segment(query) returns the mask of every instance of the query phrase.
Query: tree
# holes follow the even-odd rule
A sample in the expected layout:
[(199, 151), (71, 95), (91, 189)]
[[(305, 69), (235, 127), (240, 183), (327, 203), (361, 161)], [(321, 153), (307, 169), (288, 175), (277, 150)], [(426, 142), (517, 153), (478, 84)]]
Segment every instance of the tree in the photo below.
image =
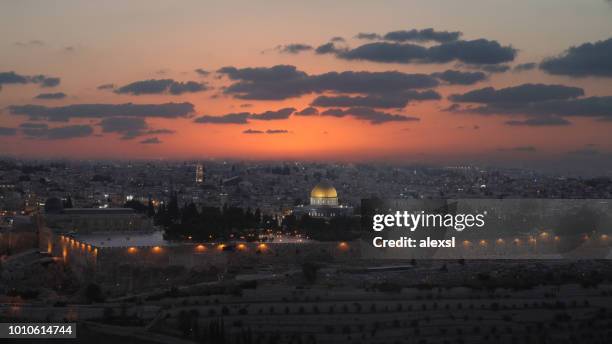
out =
[(302, 270), (305, 280), (310, 283), (314, 283), (316, 280), (318, 271), (320, 267), (319, 265), (313, 262), (306, 262), (302, 264)]
[(174, 193), (171, 198), (167, 206), (167, 215), (170, 222), (173, 222), (179, 219), (179, 211), (178, 198), (176, 194), (177, 193)]
[(147, 210), (146, 212), (148, 217), (153, 217), (156, 215), (155, 210), (151, 197), (149, 197), (147, 206)]
[(73, 203), (71, 197), (72, 196), (68, 196), (64, 204), (64, 208), (73, 208)]
[(125, 208), (131, 208), (135, 210), (136, 212), (141, 213), (146, 213), (147, 209), (146, 206), (139, 201), (137, 200), (129, 200), (131, 201), (127, 201), (124, 205)]

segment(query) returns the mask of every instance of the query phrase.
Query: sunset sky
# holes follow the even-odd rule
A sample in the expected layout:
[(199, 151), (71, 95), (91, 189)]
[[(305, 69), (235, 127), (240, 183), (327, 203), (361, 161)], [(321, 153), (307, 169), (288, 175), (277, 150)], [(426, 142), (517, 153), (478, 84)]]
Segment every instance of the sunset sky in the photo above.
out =
[(431, 161), (461, 161), (465, 159), (532, 161), (581, 156), (612, 159), (612, 2), (603, 0), (472, 1), (248, 1), (4, 1), (0, 6), (0, 154), (6, 156), (94, 158), (202, 158)]

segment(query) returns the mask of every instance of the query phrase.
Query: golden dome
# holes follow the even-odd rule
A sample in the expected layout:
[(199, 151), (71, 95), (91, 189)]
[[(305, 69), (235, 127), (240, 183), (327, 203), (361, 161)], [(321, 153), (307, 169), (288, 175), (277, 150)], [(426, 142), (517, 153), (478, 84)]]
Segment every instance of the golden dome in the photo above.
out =
[(338, 197), (336, 189), (331, 185), (325, 182), (320, 182), (312, 189), (311, 194), (311, 198), (336, 198)]

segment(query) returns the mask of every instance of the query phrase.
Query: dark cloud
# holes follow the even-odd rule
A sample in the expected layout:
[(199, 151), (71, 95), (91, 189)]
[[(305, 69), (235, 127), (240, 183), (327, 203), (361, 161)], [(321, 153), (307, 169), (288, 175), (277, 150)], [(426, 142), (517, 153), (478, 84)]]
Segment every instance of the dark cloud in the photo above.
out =
[(115, 85), (111, 83), (107, 84), (103, 84), (98, 86), (97, 89), (100, 90), (111, 90), (115, 88)]
[(288, 119), (296, 109), (294, 108), (284, 108), (276, 111), (268, 111), (258, 114), (246, 112), (225, 114), (221, 116), (214, 116), (206, 115), (198, 117), (194, 120), (196, 123), (221, 124), (247, 124), (250, 119), (257, 120), (279, 120)]
[[(602, 120), (612, 120), (612, 96), (562, 99), (556, 99), (537, 101), (529, 101), (529, 99), (542, 99), (546, 97), (531, 95), (524, 98), (515, 98), (514, 101), (502, 102), (504, 99), (499, 99), (500, 102), (496, 103), (496, 97), (489, 103), (484, 102), (487, 97), (482, 98), (484, 106), (463, 108), (454, 108), (452, 112), (467, 112), (485, 115), (526, 115), (534, 118), (539, 117), (548, 118), (545, 122), (551, 121), (555, 124), (561, 125), (568, 124), (556, 119), (552, 119), (547, 117), (587, 117), (596, 118)], [(519, 121), (508, 124), (518, 125), (523, 124)], [(524, 124), (533, 124), (538, 122), (529, 121)]]
[(198, 68), (194, 70), (198, 75), (203, 76), (204, 76), (204, 77), (209, 75), (211, 73), (201, 68)]
[(441, 99), (441, 96), (436, 92), (432, 90), (429, 90), (421, 92), (412, 90), (393, 93), (385, 93), (376, 95), (358, 96), (320, 96), (314, 99), (310, 105), (322, 107), (361, 107), (384, 108), (402, 108), (412, 101), (437, 100)]
[(375, 40), (383, 38), (378, 34), (376, 33), (359, 33), (354, 37), (358, 39), (369, 40)]
[(25, 84), (29, 82), (29, 77), (21, 75), (11, 71), (12, 72), (0, 72), (0, 85), (7, 84)]
[(0, 136), (13, 136), (16, 134), (17, 130), (16, 128), (5, 127), (1, 127), (0, 125)]
[(22, 130), (23, 134), (31, 138), (54, 140), (78, 138), (91, 136), (94, 131), (92, 127), (88, 125), (70, 125), (66, 126), (56, 127), (51, 128), (46, 126), (41, 126), (36, 128), (30, 127), (22, 127), (21, 132)]
[(287, 65), (276, 65), (272, 67), (266, 67), (244, 68), (239, 69), (231, 66), (220, 68), (217, 72), (225, 75), (232, 80), (238, 80), (254, 82), (266, 82), (264, 81), (273, 82), (297, 79), (303, 78), (308, 76), (305, 72), (299, 71), (295, 66)]
[(162, 142), (159, 138), (155, 137), (151, 137), (153, 138), (148, 138), (143, 140), (138, 143), (142, 144), (161, 144)]
[(339, 36), (335, 36), (330, 39), (330, 42), (345, 42), (345, 39), (344, 38)]
[(455, 61), (467, 64), (477, 65), (486, 64), (499, 64), (513, 61), (516, 56), (517, 50), (509, 46), (503, 46), (498, 43), (499, 42), (483, 39), (468, 41), (455, 41), (441, 44), (430, 47), (426, 47), (409, 43), (405, 44), (400, 43), (380, 42), (365, 44), (356, 48), (339, 53), (337, 57), (349, 60), (363, 60), (386, 63), (445, 63)]
[(538, 102), (550, 100), (569, 99), (576, 98), (584, 95), (584, 90), (580, 88), (561, 85), (529, 84), (525, 84), (517, 86), (510, 87), (497, 90), (491, 87), (484, 88), (468, 92), (464, 94), (455, 94), (450, 96), (449, 99), (454, 102), (463, 102), (489, 104), (524, 104), (534, 102)]
[(353, 49), (348, 50), (339, 54), (338, 57), (349, 60), (364, 60), (377, 62), (396, 63), (425, 62), (428, 58), (428, 48), (417, 45), (381, 42), (365, 44)]
[(294, 115), (301, 116), (314, 116), (319, 114), (319, 112), (316, 108), (312, 107), (307, 107), (300, 111), (294, 113)]
[(510, 120), (505, 122), (506, 125), (515, 126), (530, 126), (534, 127), (547, 126), (564, 126), (569, 125), (572, 123), (566, 120), (566, 119), (554, 116), (547, 116), (545, 117), (539, 117), (531, 118), (524, 120)]
[(174, 95), (179, 95), (185, 93), (192, 93), (197, 92), (204, 91), (208, 89), (207, 85), (204, 83), (200, 83), (192, 81), (185, 82), (176, 82), (172, 84), (169, 89), (169, 92)]
[(23, 123), (22, 123), (18, 126), (22, 129), (44, 129), (48, 128), (48, 124), (44, 123), (37, 123), (25, 122)]
[(318, 75), (311, 76), (313, 87), (316, 92), (322, 92), (326, 91), (350, 93), (364, 93), (373, 94), (413, 89), (419, 89), (436, 87), (440, 83), (434, 78), (425, 74), (410, 74), (392, 71), (388, 72), (359, 72), (347, 71), (345, 72), (330, 72)]
[(574, 77), (585, 77), (589, 76), (612, 77), (612, 38), (603, 41), (599, 41), (594, 43), (586, 43), (576, 47), (572, 47), (559, 56), (546, 59), (540, 64), (540, 68), (548, 73), (556, 75), (566, 75)]
[(35, 78), (35, 83), (39, 83), (42, 87), (54, 87), (59, 85), (61, 81), (60, 78), (54, 77), (48, 77), (41, 75), (36, 77)]
[(471, 85), (476, 83), (487, 79), (486, 73), (480, 72), (465, 72), (453, 70), (447, 70), (443, 72), (434, 73), (431, 75), (437, 78), (450, 84), (457, 85)]
[[(241, 113), (233, 113), (220, 116), (211, 116), (207, 115), (196, 118), (194, 122), (207, 124), (246, 124), (253, 120), (281, 120), (289, 118), (296, 110), (293, 108), (286, 108), (275, 111), (268, 111), (257, 114), (245, 112)], [(368, 121), (372, 124), (379, 124), (394, 121), (418, 121), (419, 118), (377, 111), (371, 108), (363, 107), (353, 107), (346, 109), (332, 108), (320, 114), (324, 116), (345, 117), (349, 116), (361, 120)], [(300, 112), (305, 112), (315, 114), (316, 109), (308, 108)]]
[(604, 120), (612, 120), (612, 95), (605, 97), (592, 97), (576, 99), (559, 100), (555, 100), (522, 104), (492, 104), (475, 108), (468, 111), (481, 114), (504, 114), (513, 115), (517, 114), (521, 115), (542, 116), (583, 117), (592, 117)]
[(314, 48), (312, 46), (305, 44), (298, 43), (294, 43), (292, 44), (291, 44), (280, 46), (277, 49), (282, 53), (297, 54), (301, 52), (308, 51), (312, 50)]
[(478, 67), (481, 70), (490, 73), (504, 73), (510, 70), (512, 68), (508, 65), (482, 65)]
[(44, 93), (38, 94), (35, 98), (35, 99), (48, 100), (54, 100), (66, 98), (68, 96), (64, 93), (62, 92), (58, 92), (56, 93)]
[(449, 97), (452, 101), (459, 102), (478, 103), (484, 105), (475, 107), (459, 108), (454, 108), (452, 112), (467, 112), (485, 115), (524, 115), (530, 118), (525, 121), (509, 121), (508, 125), (529, 125), (533, 126), (544, 125), (565, 125), (569, 124), (566, 120), (558, 117), (589, 117), (604, 120), (612, 120), (612, 96), (582, 98), (584, 91), (580, 88), (557, 85), (526, 84), (498, 90), (491, 88), (486, 88), (469, 92), (461, 95), (453, 95)]
[(381, 124), (391, 122), (419, 121), (419, 118), (415, 117), (393, 114), (377, 111), (371, 108), (361, 107), (356, 107), (354, 108), (350, 108), (345, 110), (336, 108), (327, 110), (320, 114), (324, 116), (343, 117), (349, 116), (359, 120), (369, 121), (372, 124)]
[(101, 126), (102, 132), (107, 133), (118, 133), (123, 135), (122, 139), (131, 139), (135, 137), (143, 135), (145, 130), (149, 128), (144, 118), (138, 117), (113, 117), (111, 118), (106, 118), (101, 121), (99, 125)]
[(114, 91), (119, 94), (130, 94), (134, 95), (153, 94), (161, 94), (168, 93), (174, 95), (179, 95), (185, 93), (190, 93), (204, 91), (208, 89), (206, 83), (199, 83), (194, 81), (178, 82), (172, 79), (151, 79), (149, 80), (137, 81), (124, 86)]
[(319, 46), (315, 49), (315, 53), (318, 54), (338, 54), (346, 50), (346, 49), (337, 48), (333, 42), (329, 42)]
[(169, 129), (152, 129), (147, 131), (143, 134), (148, 135), (159, 135), (172, 134), (176, 133), (176, 131)]
[(289, 132), (287, 130), (279, 129), (269, 129), (265, 131), (251, 129), (247, 129), (242, 132), (244, 134), (285, 134)]
[(427, 28), (429, 29), (419, 30), (414, 29), (410, 30), (394, 31), (386, 33), (382, 38), (386, 40), (400, 42), (412, 41), (415, 42), (427, 42), (432, 41), (440, 43), (452, 42), (458, 40), (462, 34), (461, 32), (436, 31), (432, 28)]
[(294, 108), (285, 108), (275, 111), (268, 111), (258, 114), (251, 114), (249, 118), (257, 120), (280, 120), (287, 119), (297, 110)]
[(37, 84), (43, 87), (52, 87), (56, 86), (60, 84), (60, 78), (55, 77), (51, 77), (43, 75), (38, 75), (30, 76), (18, 74), (13, 71), (8, 72), (0, 72), (0, 87), (5, 84)]
[(122, 104), (77, 104), (65, 106), (54, 107), (50, 107), (38, 105), (19, 105), (9, 106), (10, 112), (15, 115), (22, 115), (27, 116), (32, 119), (44, 119), (52, 121), (67, 121), (73, 118), (94, 118), (117, 117), (150, 117), (173, 118), (186, 117), (194, 111), (194, 106), (190, 103), (185, 102), (183, 103), (143, 104), (134, 104), (130, 103)]
[(197, 123), (208, 124), (247, 124), (249, 118), (251, 114), (247, 112), (241, 113), (233, 113), (220, 116), (215, 116), (205, 115), (198, 117), (193, 121)]
[(515, 72), (522, 72), (532, 70), (536, 68), (537, 68), (537, 63), (522, 63), (524, 64), (519, 64), (514, 67), (513, 70)]
[(445, 112), (461, 112), (462, 110), (461, 105), (456, 103), (454, 103), (443, 109), (440, 109)]
[(268, 68), (263, 67), (257, 68), (248, 68), (238, 69), (234, 67), (221, 68), (218, 72), (226, 75), (232, 80), (239, 80), (226, 88), (224, 92), (242, 99), (280, 100), (312, 93), (332, 92), (345, 93), (376, 94), (388, 92), (396, 92), (411, 89), (418, 89), (435, 87), (440, 83), (432, 76), (424, 74), (409, 74), (398, 72), (358, 72), (348, 71), (339, 73), (332, 72), (316, 75), (310, 75), (298, 70), (294, 66), (284, 65), (279, 65)]

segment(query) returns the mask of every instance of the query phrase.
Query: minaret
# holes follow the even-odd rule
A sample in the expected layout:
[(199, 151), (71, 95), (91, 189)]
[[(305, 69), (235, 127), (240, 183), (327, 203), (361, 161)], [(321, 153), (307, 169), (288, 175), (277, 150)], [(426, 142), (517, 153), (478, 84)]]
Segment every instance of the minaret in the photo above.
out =
[(202, 184), (204, 181), (204, 168), (203, 164), (199, 163), (196, 166), (195, 176), (195, 180), (196, 184)]

